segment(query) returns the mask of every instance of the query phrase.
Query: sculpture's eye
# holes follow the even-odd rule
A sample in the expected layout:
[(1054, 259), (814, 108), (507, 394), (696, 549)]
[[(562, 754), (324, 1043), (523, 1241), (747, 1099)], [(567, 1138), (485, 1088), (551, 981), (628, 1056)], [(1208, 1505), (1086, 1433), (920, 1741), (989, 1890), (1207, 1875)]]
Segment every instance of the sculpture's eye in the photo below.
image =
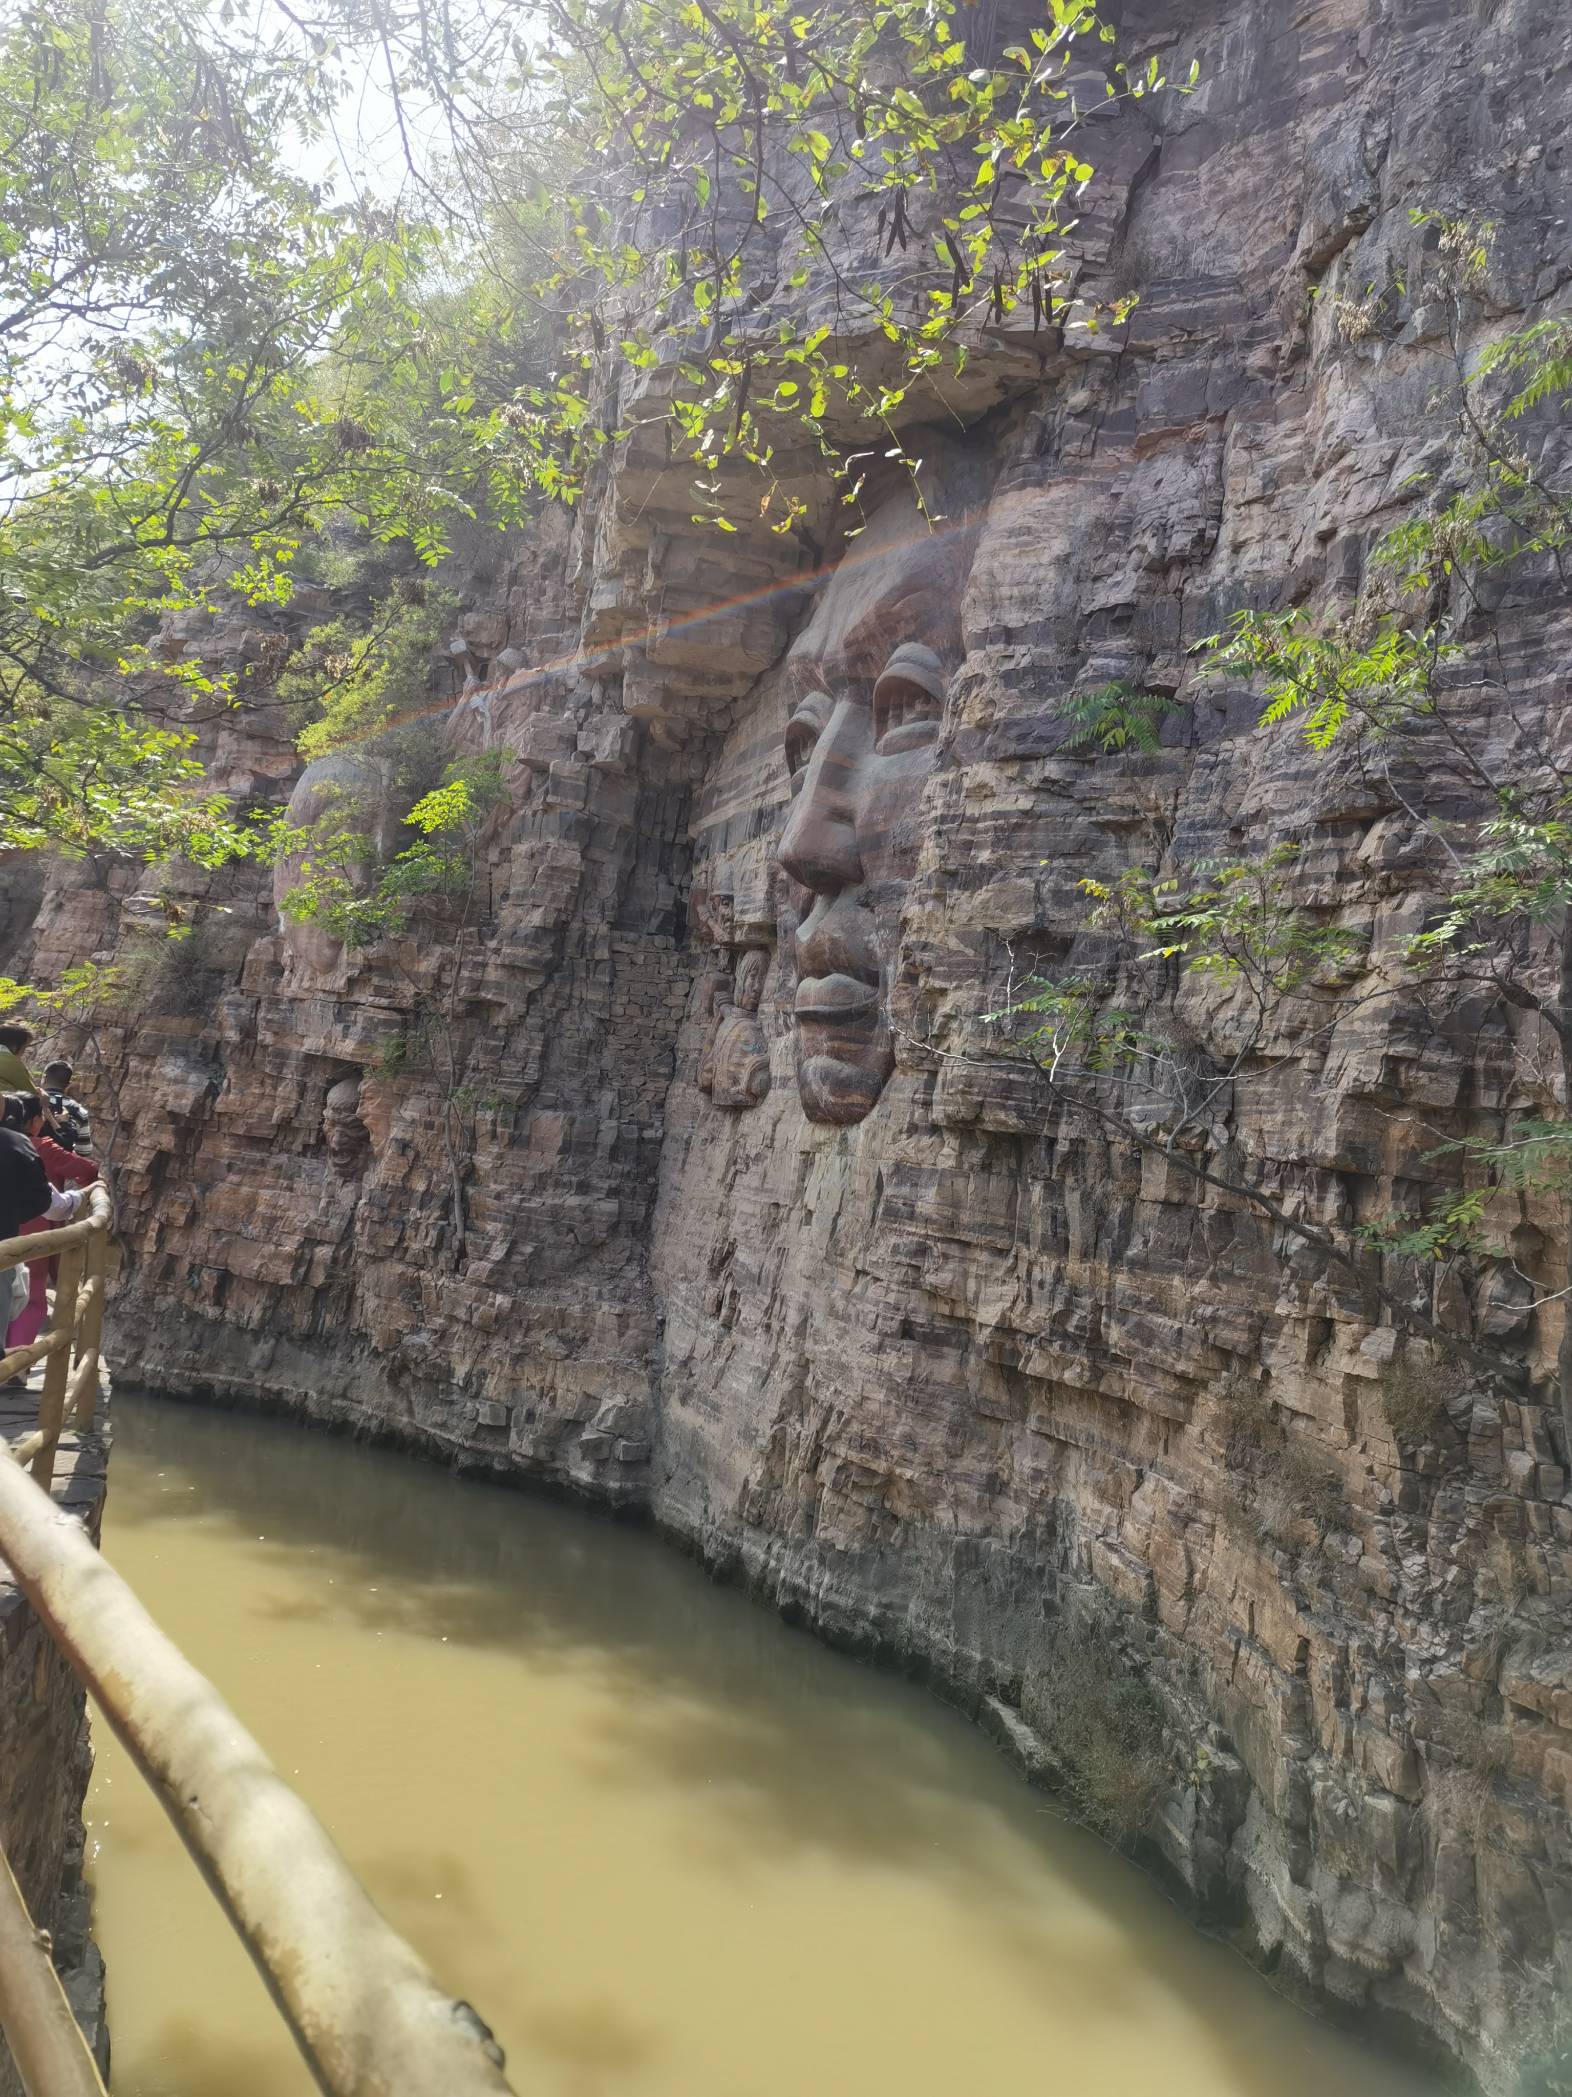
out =
[(793, 794), (799, 788), (814, 747), (833, 710), (833, 702), (828, 695), (821, 692), (812, 692), (799, 703), (788, 723), (785, 734), (785, 754)]
[(872, 698), (874, 746), (880, 755), (892, 755), (930, 743), (936, 736), (942, 712), (947, 681), (941, 661), (933, 651), (920, 644), (908, 643), (895, 650), (874, 686)]

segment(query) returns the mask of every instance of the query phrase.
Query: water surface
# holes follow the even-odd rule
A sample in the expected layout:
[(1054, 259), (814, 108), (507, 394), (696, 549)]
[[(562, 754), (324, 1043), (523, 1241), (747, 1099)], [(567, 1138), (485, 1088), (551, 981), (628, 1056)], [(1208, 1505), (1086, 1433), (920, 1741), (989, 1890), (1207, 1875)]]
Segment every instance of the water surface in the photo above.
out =
[[(394, 1925), (496, 2028), (521, 2097), (1153, 2097), (1420, 2097), (1427, 2085), (1288, 2006), (1233, 1955), (1197, 1935), (1138, 1872), (1057, 1819), (971, 1727), (920, 1691), (831, 1653), (705, 1575), (652, 1535), (277, 1422), (120, 1397), (104, 1550), (312, 1804)], [(313, 2086), (242, 1951), (123, 1751), (101, 1724), (89, 1817), (99, 1936), (108, 1961), (115, 2097), (307, 2097)]]

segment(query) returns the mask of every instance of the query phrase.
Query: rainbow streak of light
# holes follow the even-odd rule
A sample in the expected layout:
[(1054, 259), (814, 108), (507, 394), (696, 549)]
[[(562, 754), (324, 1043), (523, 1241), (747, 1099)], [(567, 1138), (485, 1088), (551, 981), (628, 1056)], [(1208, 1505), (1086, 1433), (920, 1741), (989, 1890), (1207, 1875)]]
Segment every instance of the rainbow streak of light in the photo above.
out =
[(777, 581), (717, 600), (668, 620), (652, 621), (596, 648), (578, 649), (535, 666), (517, 668), (500, 678), (469, 686), (453, 696), (400, 712), (366, 735), (348, 738), (335, 749), (347, 749), (388, 731), (451, 714), (460, 707), (507, 691), (515, 692), (551, 678), (615, 664), (628, 650), (647, 647), (725, 616), (785, 596), (817, 591), (833, 576), (889, 559), (973, 527), (983, 514), (976, 510), (926, 524), (910, 534), (862, 552), (855, 544), (841, 556)]

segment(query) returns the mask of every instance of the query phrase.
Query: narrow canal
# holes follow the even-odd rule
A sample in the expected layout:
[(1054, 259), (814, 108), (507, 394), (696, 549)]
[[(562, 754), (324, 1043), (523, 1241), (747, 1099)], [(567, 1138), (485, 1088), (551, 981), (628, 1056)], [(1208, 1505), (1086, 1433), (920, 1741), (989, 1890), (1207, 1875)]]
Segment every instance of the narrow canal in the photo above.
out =
[[(1057, 1819), (965, 1722), (921, 1692), (834, 1655), (704, 1575), (652, 1535), (273, 1422), (120, 1399), (105, 1551), (312, 1803), (393, 1923), (496, 2025), (520, 2097), (951, 2097), (972, 2091), (1071, 2097), (1417, 2097), (1427, 2085), (1294, 2011), (1228, 1952), (1196, 1935), (1139, 1873)], [(88, 1841), (109, 1978), (115, 2097), (304, 2097), (312, 2086), (253, 1973), (149, 1794), (101, 1726)]]

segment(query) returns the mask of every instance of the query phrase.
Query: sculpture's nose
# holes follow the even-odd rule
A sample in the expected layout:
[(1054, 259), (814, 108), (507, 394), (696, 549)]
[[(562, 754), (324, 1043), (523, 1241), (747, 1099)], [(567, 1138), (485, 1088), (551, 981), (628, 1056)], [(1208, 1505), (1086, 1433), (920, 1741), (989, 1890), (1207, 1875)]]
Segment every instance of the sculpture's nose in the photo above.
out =
[(814, 747), (779, 847), (779, 861), (792, 877), (814, 893), (834, 894), (861, 881), (864, 872), (858, 850), (855, 815), (855, 770), (866, 741), (866, 725), (855, 708), (845, 701), (839, 703)]

